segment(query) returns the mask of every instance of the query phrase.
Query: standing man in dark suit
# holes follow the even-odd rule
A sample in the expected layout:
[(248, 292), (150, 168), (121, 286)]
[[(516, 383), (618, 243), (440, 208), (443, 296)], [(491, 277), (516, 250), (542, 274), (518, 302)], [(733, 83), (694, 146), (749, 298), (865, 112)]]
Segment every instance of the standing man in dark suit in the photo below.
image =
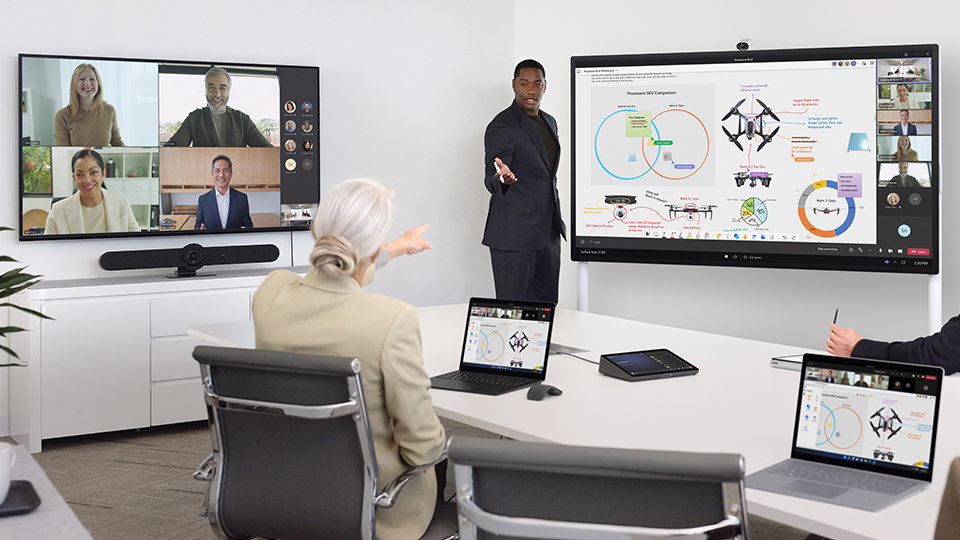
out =
[(199, 196), (195, 229), (202, 230), (248, 228), (253, 228), (253, 223), (250, 216), (247, 195), (229, 186), (232, 176), (232, 161), (227, 155), (217, 155), (211, 163), (211, 175), (215, 184), (215, 188)]
[(565, 238), (565, 226), (561, 218), (556, 179), (560, 150), (556, 121), (552, 116), (540, 110), (540, 102), (546, 87), (545, 70), (539, 62), (529, 59), (520, 62), (515, 68), (512, 86), (515, 96), (513, 103), (490, 122), (485, 131), (485, 186), (491, 194), (487, 219), (482, 243), (490, 249), (497, 298), (557, 302), (561, 238)]

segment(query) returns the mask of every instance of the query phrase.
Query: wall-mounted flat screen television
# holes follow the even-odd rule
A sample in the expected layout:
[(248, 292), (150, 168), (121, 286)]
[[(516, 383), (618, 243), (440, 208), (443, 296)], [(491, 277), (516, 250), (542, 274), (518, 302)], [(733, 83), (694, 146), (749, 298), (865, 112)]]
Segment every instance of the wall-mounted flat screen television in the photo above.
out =
[(294, 230), (309, 228), (319, 199), (319, 68), (314, 66), (261, 65), (223, 62), (176, 61), (20, 54), (19, 58), (20, 122), (18, 149), (20, 156), (20, 240), (63, 239)]
[(573, 57), (571, 63), (572, 145), (572, 260), (734, 266), (750, 266), (936, 274), (938, 270), (940, 166), (938, 45), (905, 45), (897, 46)]

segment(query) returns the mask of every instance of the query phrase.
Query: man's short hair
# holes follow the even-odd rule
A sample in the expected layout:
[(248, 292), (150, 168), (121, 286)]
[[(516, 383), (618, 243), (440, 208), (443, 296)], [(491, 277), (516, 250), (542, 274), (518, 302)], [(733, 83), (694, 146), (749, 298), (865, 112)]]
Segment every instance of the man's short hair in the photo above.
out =
[(900, 112), (901, 116), (902, 114), (906, 114), (909, 118), (909, 110), (905, 109), (902, 109)]
[(207, 80), (211, 75), (221, 75), (226, 76), (228, 83), (228, 87), (232, 87), (232, 79), (229, 73), (224, 69), (217, 66), (213, 66), (207, 71), (204, 76), (204, 86), (206, 86)]
[(546, 77), (545, 70), (542, 64), (535, 60), (531, 59), (525, 59), (518, 63), (515, 68), (513, 78), (517, 78), (521, 70), (524, 69), (531, 68), (540, 70), (542, 75), (545, 80)]
[(216, 156), (211, 163), (211, 171), (214, 171), (216, 161), (223, 160), (227, 161), (229, 167), (232, 171), (233, 166), (232, 161), (228, 156), (222, 154)]

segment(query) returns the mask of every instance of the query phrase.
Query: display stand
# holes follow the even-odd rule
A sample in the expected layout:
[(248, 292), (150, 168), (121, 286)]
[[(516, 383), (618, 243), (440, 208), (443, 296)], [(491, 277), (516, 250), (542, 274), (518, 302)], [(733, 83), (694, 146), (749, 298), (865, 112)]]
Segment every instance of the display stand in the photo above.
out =
[(578, 263), (578, 281), (577, 304), (577, 311), (589, 312), (588, 301), (589, 277), (588, 262), (583, 261)]

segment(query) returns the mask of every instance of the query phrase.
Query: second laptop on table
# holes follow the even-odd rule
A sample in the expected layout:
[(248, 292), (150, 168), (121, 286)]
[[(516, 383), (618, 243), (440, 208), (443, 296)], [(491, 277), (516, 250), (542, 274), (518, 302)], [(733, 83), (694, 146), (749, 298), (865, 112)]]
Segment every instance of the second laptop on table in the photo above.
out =
[(805, 354), (802, 361), (798, 400), (795, 411), (791, 458), (748, 476), (746, 487), (872, 511), (880, 510), (929, 486), (932, 476), (943, 371), (941, 367), (809, 354)]
[(466, 327), (464, 333), (459, 369), (431, 378), (431, 387), (435, 388), (492, 395), (497, 395), (538, 383), (545, 379), (555, 308), (553, 303), (472, 298), (468, 304)]

